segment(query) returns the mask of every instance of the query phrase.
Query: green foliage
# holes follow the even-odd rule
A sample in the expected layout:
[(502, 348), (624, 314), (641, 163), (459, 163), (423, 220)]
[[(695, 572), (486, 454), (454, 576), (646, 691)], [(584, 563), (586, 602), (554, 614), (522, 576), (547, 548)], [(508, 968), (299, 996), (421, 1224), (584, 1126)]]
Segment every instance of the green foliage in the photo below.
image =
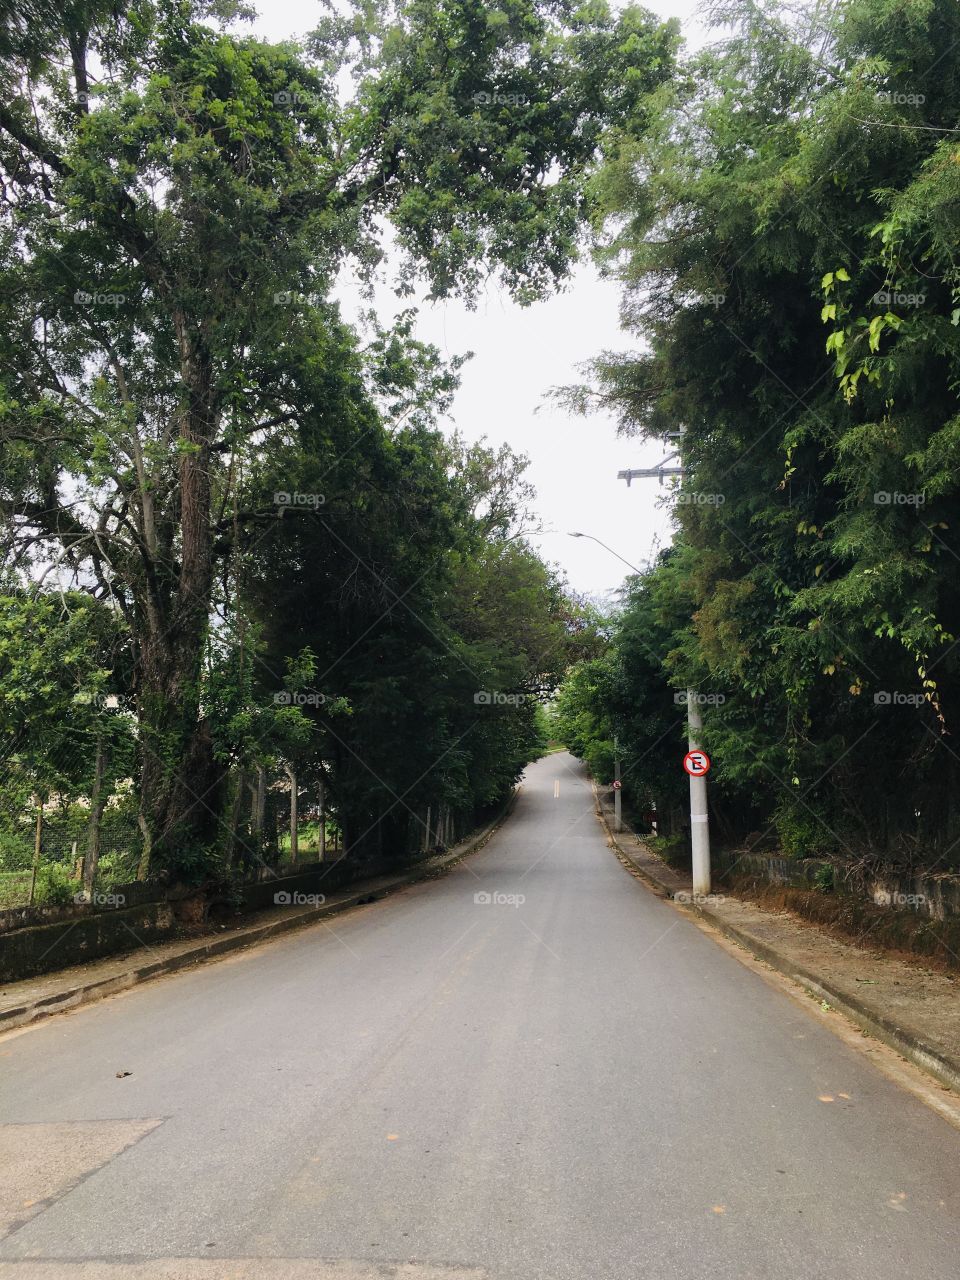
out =
[[(427, 809), (448, 808), (462, 826), (506, 796), (527, 763), (546, 749), (541, 701), (552, 695), (573, 655), (589, 650), (594, 622), (517, 534), (528, 494), (522, 478), (525, 463), (505, 450), (469, 449), (428, 429), (404, 427), (389, 437), (371, 437), (362, 456), (329, 467), (324, 480), (329, 518), (281, 522), (258, 546), (259, 572), (250, 580), (251, 610), (267, 620), (258, 677), (262, 700), (275, 695), (281, 673), (310, 644), (315, 702), (303, 708), (313, 732), (301, 756), (301, 768), (321, 772), (353, 850), (404, 852), (417, 846)], [(383, 496), (358, 508), (350, 497), (368, 474)], [(308, 458), (301, 463), (304, 488), (311, 485)], [(350, 715), (336, 714), (346, 699)]]
[(668, 863), (680, 866), (689, 865), (689, 855), (687, 843), (682, 834), (678, 833), (667, 835), (659, 834), (645, 837), (645, 841), (655, 853)]
[(76, 895), (80, 890), (80, 882), (71, 877), (70, 869), (59, 863), (45, 863), (38, 868), (35, 885), (34, 900), (35, 905), (50, 906), (68, 905), (73, 902)]
[(102, 852), (98, 862), (95, 885), (98, 891), (106, 892), (116, 886), (132, 883), (136, 877), (138, 859), (135, 852), (115, 851)]
[(790, 804), (789, 801), (779, 807), (775, 816), (775, 829), (780, 848), (786, 856), (797, 859), (815, 857), (825, 851), (825, 845), (836, 846), (834, 841), (813, 809)]
[(814, 885), (820, 892), (827, 893), (833, 892), (835, 888), (835, 871), (832, 865), (827, 864), (818, 868), (814, 877)]
[(0, 594), (0, 728), (8, 755), (3, 802), (0, 806), (0, 823), (20, 816), (32, 797), (57, 791), (64, 795), (78, 795), (90, 790), (97, 741), (105, 743), (109, 760), (108, 784), (131, 768), (133, 744), (131, 717), (122, 710), (122, 693), (126, 661), (121, 626), (115, 612), (81, 592), (57, 594), (12, 589)]
[[(641, 9), (518, 0), (497, 11), (477, 0), (442, 7), (420, 0), (331, 11), (307, 41), (274, 45), (238, 33), (232, 22), (247, 11), (230, 0), (57, 6), (30, 0), (0, 34), (0, 514), (16, 584), (43, 578), (49, 640), (32, 663), (0, 638), (1, 717), (18, 720), (21, 792), (89, 786), (94, 742), (109, 746), (108, 785), (134, 774), (146, 866), (194, 878), (230, 859), (246, 770), (269, 767), (323, 770), (333, 758), (340, 802), (367, 814), (404, 804), (382, 760), (387, 749), (404, 757), (397, 782), (420, 802), (419, 769), (446, 762), (440, 789), (461, 809), (499, 795), (538, 741), (532, 708), (511, 703), (472, 727), (447, 662), (526, 699), (556, 680), (556, 656), (588, 630), (528, 548), (492, 545), (524, 500), (507, 455), (476, 451), (457, 475), (462, 450), (443, 450), (431, 434), (451, 395), (459, 365), (413, 339), (410, 314), (389, 329), (370, 321), (369, 341), (343, 324), (332, 284), (345, 265), (368, 284), (391, 244), (398, 287), (473, 299), (491, 273), (524, 303), (565, 279), (598, 203), (590, 185), (599, 161), (649, 124), (656, 93), (671, 73), (678, 32)], [(123, 660), (99, 661), (82, 681), (130, 698), (122, 716), (62, 715), (73, 668), (46, 678), (72, 625), (51, 615), (59, 585), (92, 596), (117, 625)], [(331, 698), (317, 717), (273, 701), (288, 679), (321, 679), (342, 659)], [(315, 587), (322, 616), (291, 589), (299, 555), (302, 591)], [(135, 719), (134, 762), (113, 740)], [(74, 752), (59, 749), (61, 729), (86, 736)], [(41, 700), (15, 707), (19, 679)], [(484, 512), (471, 509), (475, 481), (483, 484)], [(475, 753), (460, 746), (475, 729)]]
[(534, 709), (534, 726), (536, 736), (532, 754), (530, 758), (531, 762), (540, 758), (549, 753), (552, 736), (552, 723), (546, 708), (543, 704), (537, 703)]
[[(593, 385), (570, 392), (576, 407), (599, 402), (619, 413), (623, 431), (662, 439), (680, 427), (684, 478), (673, 494), (677, 532), (672, 549), (631, 592), (609, 661), (635, 683), (629, 702), (618, 698), (616, 678), (597, 698), (625, 750), (662, 793), (671, 784), (657, 755), (675, 772), (682, 730), (636, 715), (666, 683), (705, 694), (703, 740), (713, 759), (711, 803), (719, 836), (731, 842), (778, 833), (790, 853), (830, 852), (936, 863), (960, 839), (960, 768), (950, 741), (960, 685), (960, 529), (957, 525), (960, 355), (956, 128), (960, 112), (960, 10), (949, 0), (907, 5), (861, 0), (837, 7), (731, 0), (716, 11), (729, 25), (720, 42), (690, 60), (665, 96), (661, 123), (610, 160), (596, 181), (610, 230), (601, 256), (623, 285), (625, 319), (646, 349), (599, 359)], [(661, 746), (639, 762), (662, 728)]]
[(33, 847), (29, 837), (24, 834), (0, 830), (0, 871), (7, 872), (26, 871), (31, 867), (33, 858)]
[(605, 713), (603, 694), (609, 686), (610, 666), (603, 658), (575, 666), (559, 692), (551, 711), (551, 728), (553, 736), (573, 754), (585, 761), (598, 782), (605, 785), (613, 779), (614, 747), (609, 719)]
[(662, 24), (642, 8), (630, 6), (616, 14), (604, 1), (585, 5), (514, 0), (497, 9), (475, 1), (438, 7), (432, 0), (408, 0), (397, 5), (386, 27), (370, 31), (371, 50), (364, 62), (370, 73), (360, 80), (358, 125), (352, 142), (374, 167), (376, 182), (410, 258), (403, 278), (409, 288), (418, 273), (426, 276), (435, 295), (464, 290), (472, 297), (483, 281), (487, 263), (498, 263), (504, 284), (522, 300), (534, 299), (566, 274), (576, 250), (576, 227), (595, 207), (586, 182), (600, 153), (617, 151), (621, 136), (641, 133), (650, 122), (653, 94), (670, 75), (678, 37), (676, 23)]

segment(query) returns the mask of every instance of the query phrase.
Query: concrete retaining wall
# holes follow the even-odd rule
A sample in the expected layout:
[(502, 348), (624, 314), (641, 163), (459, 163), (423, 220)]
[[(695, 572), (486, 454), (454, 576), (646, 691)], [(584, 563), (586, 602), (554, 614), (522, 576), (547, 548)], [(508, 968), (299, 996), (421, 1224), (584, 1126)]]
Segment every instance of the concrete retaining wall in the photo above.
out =
[(161, 901), (105, 911), (86, 910), (86, 914), (76, 914), (59, 922), (35, 925), (9, 931), (0, 936), (0, 981), (15, 981), (168, 938), (175, 931), (176, 923), (172, 905)]
[[(272, 908), (284, 894), (287, 902), (296, 905), (301, 896), (330, 894), (356, 878), (357, 870), (347, 858), (333, 863), (314, 863), (299, 868), (296, 873), (242, 884), (239, 902), (226, 896), (210, 898), (202, 890), (177, 889), (161, 900), (158, 886), (117, 886), (115, 894), (123, 898), (123, 905), (104, 909), (89, 905), (50, 906), (14, 909), (3, 912), (0, 930), (0, 981), (12, 981), (49, 972), (147, 944), (174, 938), (185, 924), (201, 925), (207, 918), (226, 918)], [(130, 897), (153, 899), (130, 902)]]
[(891, 868), (869, 873), (859, 864), (840, 860), (810, 859), (796, 860), (769, 855), (720, 851), (715, 856), (715, 864), (720, 877), (755, 876), (773, 883), (802, 888), (813, 888), (818, 871), (832, 866), (835, 887), (841, 891), (892, 909), (907, 910), (938, 920), (960, 918), (960, 876), (951, 873), (901, 872)]

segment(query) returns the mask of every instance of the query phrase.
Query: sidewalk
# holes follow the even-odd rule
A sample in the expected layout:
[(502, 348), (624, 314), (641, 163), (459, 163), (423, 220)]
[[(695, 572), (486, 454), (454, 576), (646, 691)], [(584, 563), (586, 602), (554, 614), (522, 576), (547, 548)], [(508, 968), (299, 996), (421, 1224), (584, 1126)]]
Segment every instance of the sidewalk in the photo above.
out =
[(249, 915), (237, 927), (223, 926), (202, 936), (154, 944), (48, 974), (4, 984), (0, 991), (0, 1033), (48, 1015), (101, 999), (151, 979), (258, 943), (298, 928), (320, 922), (353, 906), (378, 899), (418, 881), (440, 874), (484, 845), (509, 814), (519, 792), (518, 788), (495, 820), (447, 852), (424, 861), (400, 873), (359, 880), (340, 892), (329, 894), (322, 905), (303, 907), (277, 907)]
[[(893, 956), (841, 941), (794, 915), (769, 911), (734, 897), (726, 889), (704, 904), (681, 905), (680, 909), (694, 913), (759, 958), (847, 1016), (861, 1030), (883, 1042), (948, 1087), (960, 1093), (960, 981)], [(676, 871), (650, 850), (627, 826), (618, 837), (612, 831), (612, 803), (595, 788), (598, 814), (611, 843), (656, 893), (671, 899), (691, 894), (691, 877)]]

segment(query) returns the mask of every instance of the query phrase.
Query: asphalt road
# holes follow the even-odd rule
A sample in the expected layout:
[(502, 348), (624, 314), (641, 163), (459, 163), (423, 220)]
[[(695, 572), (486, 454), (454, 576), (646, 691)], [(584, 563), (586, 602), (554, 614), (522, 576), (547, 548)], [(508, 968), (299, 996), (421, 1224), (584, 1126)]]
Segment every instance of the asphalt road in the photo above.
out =
[(98, 1277), (370, 1280), (387, 1275), (422, 1280), (952, 1280), (960, 1276), (960, 1133), (629, 875), (607, 847), (592, 812), (590, 789), (580, 766), (564, 753), (531, 766), (514, 814), (486, 848), (444, 877), (225, 961), (162, 980), (0, 1040), (0, 1199), (5, 1199), (9, 1231), (0, 1247), (0, 1279)]

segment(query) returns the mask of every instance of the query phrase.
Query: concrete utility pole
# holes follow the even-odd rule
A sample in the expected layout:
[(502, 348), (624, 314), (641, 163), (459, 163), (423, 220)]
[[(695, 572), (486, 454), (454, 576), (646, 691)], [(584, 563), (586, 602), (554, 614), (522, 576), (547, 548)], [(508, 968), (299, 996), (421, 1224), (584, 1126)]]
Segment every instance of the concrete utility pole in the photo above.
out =
[[(695, 895), (705, 895), (711, 893), (711, 871), (708, 805), (706, 777), (689, 774), (689, 781), (693, 891)], [(672, 460), (679, 458), (678, 450), (662, 460), (655, 468), (627, 469), (618, 472), (618, 479), (624, 479), (629, 489), (633, 479), (657, 477), (661, 486), (665, 476), (684, 476), (683, 464)], [(700, 750), (699, 734), (703, 727), (695, 690), (687, 689), (688, 740), (690, 752)], [(679, 439), (683, 432), (670, 433), (675, 438)]]
[[(706, 895), (711, 893), (711, 865), (706, 775), (695, 776), (690, 774), (689, 785), (692, 855), (692, 878), (694, 895)], [(702, 728), (702, 720), (696, 700), (696, 690), (687, 688), (688, 743), (690, 752), (700, 751), (699, 732)]]

